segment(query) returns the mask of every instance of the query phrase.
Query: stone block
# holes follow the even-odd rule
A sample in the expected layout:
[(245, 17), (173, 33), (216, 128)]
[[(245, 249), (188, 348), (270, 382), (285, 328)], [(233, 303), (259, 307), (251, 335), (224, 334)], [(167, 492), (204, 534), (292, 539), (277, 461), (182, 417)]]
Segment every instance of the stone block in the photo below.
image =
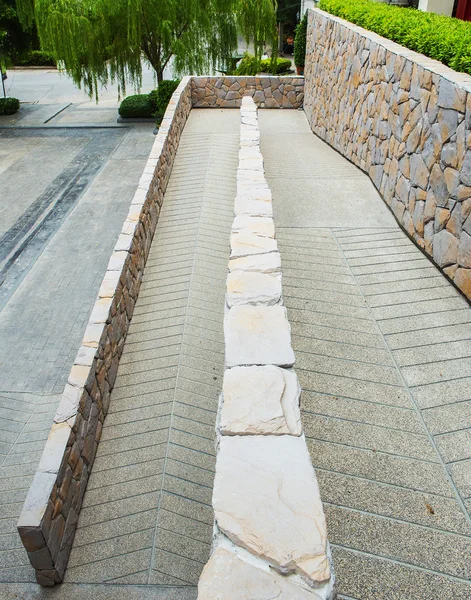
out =
[(266, 307), (236, 306), (227, 313), (224, 320), (224, 328), (226, 347), (226, 363), (228, 367), (237, 366), (264, 365), (293, 366), (295, 359), (291, 345), (290, 330), (285, 308), (280, 306)]
[(438, 233), (433, 238), (433, 258), (439, 267), (445, 267), (457, 263), (458, 245), (458, 240), (448, 231), (444, 229)]
[(222, 436), (217, 461), (213, 497), (213, 506), (218, 527), (231, 540), (255, 556), (265, 559), (276, 570), (285, 575), (296, 573), (315, 585), (326, 581), (330, 578), (330, 569), (327, 552), (326, 526), (318, 487), (304, 437), (284, 436)]
[(221, 412), (220, 430), (223, 435), (279, 435), (286, 434), (300, 436), (302, 431), (299, 403), (301, 391), (297, 377), (294, 371), (270, 366), (236, 367), (225, 371), (223, 386), (223, 404)]
[(230, 260), (228, 266), (230, 272), (237, 271), (245, 271), (267, 273), (273, 273), (280, 272), (281, 268), (281, 258), (279, 252), (272, 252), (264, 254), (259, 254), (233, 259)]
[(271, 569), (261, 561), (256, 562), (235, 546), (229, 547), (219, 546), (214, 552), (204, 569), (198, 584), (198, 600), (267, 600), (271, 598), (279, 600), (323, 600), (331, 596), (322, 592), (312, 589), (299, 578), (282, 576)]
[(230, 272), (227, 278), (227, 285), (226, 302), (229, 307), (240, 305), (251, 305), (256, 306), (260, 305), (271, 306), (278, 304), (281, 299), (281, 273), (268, 274), (259, 272), (241, 271)]
[(232, 232), (238, 232), (245, 230), (251, 233), (262, 236), (271, 238), (275, 238), (275, 228), (273, 219), (268, 217), (253, 217), (249, 215), (240, 215), (235, 217), (232, 227)]
[(231, 249), (231, 258), (237, 258), (255, 254), (259, 254), (276, 251), (278, 249), (276, 240), (266, 237), (254, 234), (249, 231), (243, 230), (232, 234), (230, 243)]

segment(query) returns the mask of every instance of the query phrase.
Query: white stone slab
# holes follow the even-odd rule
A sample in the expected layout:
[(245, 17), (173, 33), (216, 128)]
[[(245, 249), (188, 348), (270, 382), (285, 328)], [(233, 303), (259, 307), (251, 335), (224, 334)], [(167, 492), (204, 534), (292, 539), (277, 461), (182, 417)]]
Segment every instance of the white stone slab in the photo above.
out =
[(330, 577), (330, 568), (327, 551), (326, 524), (316, 478), (311, 463), (304, 437), (284, 436), (221, 436), (213, 494), (213, 505), (218, 528), (236, 544), (245, 548), (254, 555), (263, 558), (283, 574), (297, 573), (313, 583), (326, 582)]
[(230, 260), (228, 266), (230, 272), (240, 270), (267, 273), (273, 273), (281, 271), (281, 258), (279, 252), (271, 252), (269, 253), (252, 255), (245, 257), (238, 258)]
[(272, 217), (273, 213), (271, 201), (254, 199), (244, 196), (237, 196), (235, 202), (234, 212), (236, 216), (243, 215)]
[(242, 559), (241, 554), (219, 546), (213, 554), (203, 570), (198, 586), (198, 600), (322, 600), (326, 597), (319, 594), (294, 578), (282, 576), (268, 567), (264, 568), (262, 564), (255, 565)]
[(226, 285), (227, 285), (226, 300), (228, 307), (240, 305), (251, 305), (256, 306), (260, 305), (269, 306), (273, 306), (277, 304), (281, 301), (282, 288), (281, 281), (281, 273), (275, 274), (268, 274), (253, 272), (236, 271), (228, 274)]
[(244, 229), (252, 233), (266, 237), (275, 238), (275, 228), (273, 219), (269, 217), (253, 217), (249, 215), (239, 215), (234, 218), (232, 228), (232, 232), (239, 232)]
[(230, 242), (231, 246), (231, 258), (235, 258), (254, 254), (258, 254), (276, 251), (278, 250), (277, 243), (274, 239), (254, 234), (249, 231), (244, 230), (232, 234)]
[(246, 306), (236, 306), (229, 310), (224, 319), (225, 346), (226, 352), (226, 363), (228, 367), (272, 364), (280, 366), (293, 366), (295, 359), (291, 344), (290, 327), (287, 319), (285, 307), (279, 306), (266, 307)]
[(285, 434), (299, 436), (302, 432), (301, 418), (299, 409), (300, 389), (299, 382), (294, 371), (271, 366), (239, 367), (226, 370), (223, 385), (223, 403), (221, 413), (220, 430), (223, 435), (281, 435)]

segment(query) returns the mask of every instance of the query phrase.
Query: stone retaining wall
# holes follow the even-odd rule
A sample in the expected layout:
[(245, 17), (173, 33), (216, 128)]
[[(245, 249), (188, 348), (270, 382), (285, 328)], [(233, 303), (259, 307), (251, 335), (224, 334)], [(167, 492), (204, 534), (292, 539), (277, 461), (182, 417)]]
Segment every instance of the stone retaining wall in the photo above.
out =
[(282, 299), (281, 264), (272, 216), (271, 193), (264, 175), (256, 107), (252, 99), (248, 98), (242, 102), (239, 164), (226, 298), (226, 313), (224, 322), (226, 367), (217, 426), (217, 458), (213, 497), (215, 516), (215, 534), (212, 555), (201, 576), (198, 588), (198, 600), (273, 598), (290, 598), (300, 600), (333, 599), (334, 589), (324, 515), (317, 482), (302, 430), (299, 404), (301, 392), (297, 376), (293, 369), (294, 353), (291, 346), (290, 329)]
[(224, 77), (192, 77), (192, 106), (200, 108), (231, 108), (240, 107), (243, 96), (252, 96), (257, 106), (261, 108), (298, 108), (302, 107), (304, 95), (304, 78), (297, 76), (290, 77), (266, 76), (247, 77), (228, 76)]
[(172, 97), (131, 205), (99, 291), (83, 340), (61, 400), (37, 471), (25, 502), (18, 524), (19, 533), (41, 585), (50, 586), (62, 580), (68, 560), (83, 498), (99, 441), (127, 332), (137, 298), (145, 264), (152, 240), (181, 133), (191, 109), (191, 78), (184, 78)]
[(467, 297), (471, 299), (471, 77), (454, 71), (436, 61), (429, 59), (359, 27), (317, 9), (309, 11), (309, 19), (305, 76), (305, 94), (304, 109), (313, 132), (367, 173), (405, 231), (434, 261)]

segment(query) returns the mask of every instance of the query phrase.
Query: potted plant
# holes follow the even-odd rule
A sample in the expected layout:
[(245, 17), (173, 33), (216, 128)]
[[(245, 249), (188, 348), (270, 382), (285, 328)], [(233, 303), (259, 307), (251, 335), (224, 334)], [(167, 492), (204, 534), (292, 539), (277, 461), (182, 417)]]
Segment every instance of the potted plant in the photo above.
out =
[(298, 76), (299, 75), (304, 75), (304, 71), (306, 51), (307, 25), (308, 24), (307, 11), (303, 18), (297, 26), (296, 29), (294, 45), (294, 60)]

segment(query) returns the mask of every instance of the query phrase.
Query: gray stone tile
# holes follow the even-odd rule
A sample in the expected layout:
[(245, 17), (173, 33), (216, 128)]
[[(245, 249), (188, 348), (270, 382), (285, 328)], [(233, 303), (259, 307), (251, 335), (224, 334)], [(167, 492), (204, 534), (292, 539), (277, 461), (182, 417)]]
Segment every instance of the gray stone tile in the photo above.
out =
[(439, 461), (430, 444), (428, 437), (424, 434), (415, 434), (399, 430), (368, 424), (304, 413), (303, 422), (306, 436), (319, 440), (340, 443), (357, 448), (369, 449), (374, 452), (383, 452), (399, 456), (434, 462)]
[[(425, 364), (417, 364), (413, 366), (405, 367), (401, 370), (407, 382), (411, 386), (418, 386), (428, 384), (443, 382), (449, 380), (464, 378), (471, 372), (471, 356), (464, 358), (456, 358), (451, 360), (432, 362)], [(448, 384), (453, 385), (450, 380)]]
[(434, 436), (435, 442), (445, 462), (452, 462), (471, 458), (471, 428), (470, 428)]
[(414, 594), (414, 600), (428, 600), (432, 598), (440, 598), (440, 600), (467, 600), (471, 592), (471, 586), (468, 582), (412, 567), (385, 559), (381, 559), (373, 555), (358, 553), (345, 548), (334, 546), (332, 550), (337, 575), (339, 598), (360, 598), (364, 600), (389, 600), (393, 598), (400, 600), (410, 600), (411, 589)]
[(412, 388), (413, 395), (416, 401), (421, 408), (429, 408), (442, 405), (465, 401), (471, 399), (471, 377), (464, 377), (460, 379), (453, 379)]
[(354, 448), (337, 443), (315, 440), (308, 437), (307, 441), (314, 467), (357, 476), (414, 490), (453, 498), (453, 492), (447, 480), (443, 469), (440, 464), (405, 458), (366, 449)]
[(394, 407), (378, 403), (374, 403), (333, 396), (326, 394), (317, 394), (303, 390), (301, 402), (302, 410), (306, 414), (324, 415), (363, 423), (386, 427), (422, 434), (424, 431), (423, 426), (414, 410), (412, 409)]
[(362, 478), (317, 469), (317, 476), (323, 502), (386, 517), (437, 529), (470, 536), (471, 528), (463, 512), (454, 499), (436, 495), (423, 493), (377, 482)]
[(442, 532), (438, 530), (378, 517), (330, 505), (325, 505), (326, 518), (330, 533), (330, 540), (332, 544), (338, 544), (364, 552), (368, 552), (373, 546), (377, 555), (392, 559), (415, 566), (466, 579), (470, 578), (471, 563), (465, 558), (470, 555), (471, 538)]

